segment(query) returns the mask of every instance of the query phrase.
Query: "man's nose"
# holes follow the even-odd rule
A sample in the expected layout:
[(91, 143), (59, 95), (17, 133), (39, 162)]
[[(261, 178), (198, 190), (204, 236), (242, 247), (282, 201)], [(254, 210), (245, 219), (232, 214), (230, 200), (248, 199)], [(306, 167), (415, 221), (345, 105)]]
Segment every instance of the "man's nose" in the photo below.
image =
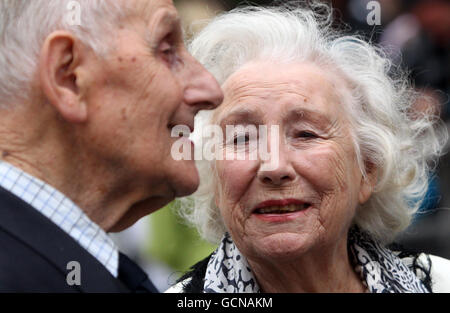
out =
[(201, 110), (211, 110), (216, 108), (223, 102), (224, 96), (221, 88), (217, 81), (201, 64), (194, 60), (193, 63), (192, 68), (189, 74), (185, 79), (187, 80), (187, 84), (184, 95), (185, 102), (190, 106), (195, 106), (197, 112)]

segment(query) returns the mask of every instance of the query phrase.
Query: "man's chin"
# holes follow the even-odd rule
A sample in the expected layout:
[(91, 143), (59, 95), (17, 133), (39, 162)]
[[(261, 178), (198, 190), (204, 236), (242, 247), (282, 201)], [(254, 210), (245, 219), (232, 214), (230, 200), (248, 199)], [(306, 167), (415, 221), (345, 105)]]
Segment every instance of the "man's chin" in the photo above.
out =
[[(194, 163), (192, 161), (192, 164), (182, 168), (178, 167), (178, 171), (174, 172), (171, 185), (174, 191), (177, 198), (182, 197), (188, 196), (192, 194), (197, 191), (200, 182), (199, 175)], [(190, 160), (186, 162), (191, 162)]]
[(186, 197), (187, 196), (191, 195), (196, 192), (199, 186), (199, 180), (192, 180), (192, 179), (188, 182), (183, 182), (182, 184), (178, 184), (177, 188), (176, 189), (176, 198)]
[(149, 215), (163, 208), (175, 199), (172, 197), (162, 198), (164, 197), (154, 197), (144, 200), (133, 205), (127, 212), (108, 232), (117, 233), (126, 230), (132, 226), (144, 217)]
[(128, 211), (109, 231), (114, 233), (122, 231), (132, 226), (142, 218), (155, 212), (167, 205), (176, 198), (188, 196), (194, 193), (198, 189), (199, 183), (199, 175), (196, 167), (194, 161), (183, 161), (183, 163), (178, 163), (172, 166), (172, 172), (167, 176), (171, 178), (164, 185), (163, 191), (159, 190), (158, 192), (161, 196), (154, 196), (141, 201), (133, 205)]

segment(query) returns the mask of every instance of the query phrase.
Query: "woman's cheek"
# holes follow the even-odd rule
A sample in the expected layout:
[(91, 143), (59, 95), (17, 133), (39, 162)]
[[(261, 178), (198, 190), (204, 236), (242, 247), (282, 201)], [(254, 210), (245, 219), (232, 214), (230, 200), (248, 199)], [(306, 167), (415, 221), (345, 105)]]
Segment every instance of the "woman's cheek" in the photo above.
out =
[(234, 228), (240, 224), (245, 223), (245, 208), (246, 199), (251, 199), (254, 195), (249, 194), (252, 182), (255, 178), (257, 166), (254, 161), (244, 160), (225, 160), (221, 161), (217, 161), (216, 163), (218, 174), (218, 181), (220, 182), (216, 194), (218, 199), (217, 203), (228, 227), (232, 227)]
[(330, 192), (334, 189), (336, 185), (334, 177), (336, 169), (329, 163), (330, 159), (330, 155), (323, 151), (310, 151), (306, 152), (302, 152), (296, 159), (295, 169), (299, 176), (309, 184), (318, 194)]
[(256, 167), (255, 161), (243, 160), (224, 160), (222, 161), (217, 161), (217, 166), (221, 192), (229, 200), (234, 199), (237, 203), (246, 193), (252, 180), (253, 180), (256, 174)]
[(348, 185), (347, 178), (349, 173), (348, 172), (345, 151), (335, 144), (328, 144), (306, 151), (302, 151), (297, 160), (297, 171), (302, 176), (320, 193), (332, 193), (345, 190)]
[(353, 173), (354, 171), (353, 160), (346, 150), (336, 144), (316, 151), (308, 155), (305, 161), (309, 169), (306, 175), (309, 175), (309, 181), (320, 195), (321, 199), (320, 213), (324, 228), (333, 233), (332, 229), (339, 228), (339, 225), (347, 225), (349, 217), (354, 215), (353, 209), (354, 205), (354, 192), (352, 182)]

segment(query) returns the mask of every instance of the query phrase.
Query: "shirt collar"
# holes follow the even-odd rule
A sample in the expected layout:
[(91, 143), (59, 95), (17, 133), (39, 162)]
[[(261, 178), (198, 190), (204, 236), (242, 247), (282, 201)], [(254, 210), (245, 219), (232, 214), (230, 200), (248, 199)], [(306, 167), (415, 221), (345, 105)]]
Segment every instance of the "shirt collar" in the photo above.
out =
[(34, 208), (49, 219), (69, 235), (100, 262), (114, 277), (118, 277), (119, 255), (118, 248), (106, 232), (91, 220), (78, 206), (56, 189), (42, 181), (30, 175), (8, 163), (0, 161), (0, 186), (12, 193)]

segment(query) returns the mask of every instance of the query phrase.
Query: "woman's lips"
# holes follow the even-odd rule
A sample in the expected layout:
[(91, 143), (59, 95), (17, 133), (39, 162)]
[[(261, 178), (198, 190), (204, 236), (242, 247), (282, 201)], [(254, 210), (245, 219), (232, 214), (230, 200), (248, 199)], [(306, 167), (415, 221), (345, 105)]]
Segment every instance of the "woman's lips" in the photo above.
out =
[(288, 198), (290, 199), (272, 199), (264, 201), (258, 204), (255, 208), (256, 209), (264, 207), (273, 206), (284, 206), (292, 204), (302, 204), (306, 202), (298, 199), (294, 199)]
[(283, 222), (295, 219), (304, 214), (304, 212), (312, 205), (309, 203), (301, 200), (295, 199), (282, 199), (280, 200), (268, 200), (261, 203), (256, 206), (253, 211), (252, 214), (256, 217), (265, 221), (272, 222)]
[(272, 214), (251, 214), (256, 218), (266, 222), (277, 223), (286, 222), (294, 220), (304, 215), (306, 210), (300, 210), (302, 211), (291, 212), (293, 213)]

